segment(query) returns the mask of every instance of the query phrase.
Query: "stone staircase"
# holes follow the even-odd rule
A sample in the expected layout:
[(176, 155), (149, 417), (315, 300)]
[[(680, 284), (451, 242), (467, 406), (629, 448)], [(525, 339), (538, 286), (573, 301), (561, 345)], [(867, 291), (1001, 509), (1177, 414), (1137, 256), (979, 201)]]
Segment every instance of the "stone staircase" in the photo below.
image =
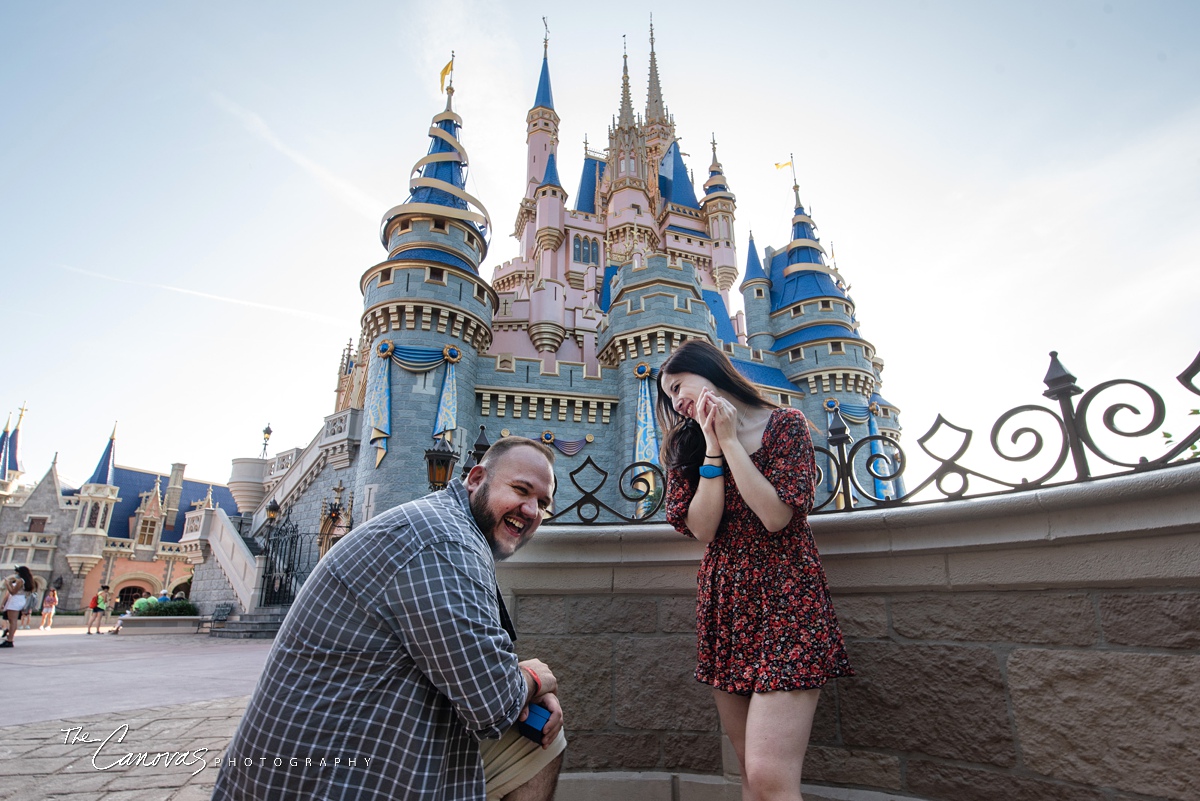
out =
[(223, 626), (216, 627), (211, 630), (210, 636), (219, 638), (232, 639), (273, 639), (277, 633), (288, 611), (284, 609), (237, 615), (230, 616)]

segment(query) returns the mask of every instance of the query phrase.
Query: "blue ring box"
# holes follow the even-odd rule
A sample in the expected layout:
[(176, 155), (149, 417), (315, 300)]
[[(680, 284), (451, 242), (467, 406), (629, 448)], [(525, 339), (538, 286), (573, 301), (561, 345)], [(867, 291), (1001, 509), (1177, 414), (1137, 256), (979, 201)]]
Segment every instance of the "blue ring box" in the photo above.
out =
[(537, 703), (531, 703), (528, 708), (529, 712), (528, 717), (523, 721), (517, 721), (518, 731), (527, 738), (541, 745), (544, 734), (543, 730), (550, 717), (549, 710)]

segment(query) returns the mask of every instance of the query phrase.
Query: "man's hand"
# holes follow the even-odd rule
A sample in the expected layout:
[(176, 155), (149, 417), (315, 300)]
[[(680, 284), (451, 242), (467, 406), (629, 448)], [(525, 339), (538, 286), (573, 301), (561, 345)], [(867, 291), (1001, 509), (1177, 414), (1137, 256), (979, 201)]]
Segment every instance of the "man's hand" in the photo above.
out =
[[(549, 747), (563, 727), (564, 721), (562, 709), (556, 694), (548, 693), (539, 697), (537, 702), (550, 712), (550, 718), (542, 728), (543, 736), (541, 743), (543, 749)], [(528, 706), (522, 709), (518, 719), (523, 722), (529, 715)]]
[[(529, 693), (527, 702), (535, 701), (548, 694), (554, 694), (557, 690), (557, 679), (546, 664), (538, 659), (530, 659), (518, 663), (525, 676)], [(533, 672), (537, 677), (537, 682), (533, 681), (527, 673)]]

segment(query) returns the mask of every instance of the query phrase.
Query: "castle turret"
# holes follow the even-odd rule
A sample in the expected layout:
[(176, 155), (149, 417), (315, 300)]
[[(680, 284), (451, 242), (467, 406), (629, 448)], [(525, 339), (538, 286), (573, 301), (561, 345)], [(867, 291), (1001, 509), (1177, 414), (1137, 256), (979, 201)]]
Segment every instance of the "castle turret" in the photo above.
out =
[(25, 409), (23, 405), (19, 412), (16, 425), (10, 429), (11, 414), (6, 422), (5, 428), (0, 438), (0, 499), (16, 490), (18, 481), (24, 473), (19, 454), (19, 446), (20, 430)]
[(114, 506), (120, 501), (118, 488), (115, 483), (115, 425), (110, 439), (93, 473), (78, 492), (79, 508), (75, 526), (70, 535), (66, 558), (73, 573), (79, 577), (85, 576), (102, 558)]
[(527, 115), (527, 175), (524, 201), (519, 208), (514, 233), (522, 242), (523, 250), (527, 252), (532, 245), (536, 227), (531, 225), (535, 214), (533, 199), (546, 174), (548, 162), (553, 158), (557, 147), (560, 119), (554, 108), (548, 61), (548, 38), (544, 42), (543, 60), (534, 102)]
[(749, 238), (745, 276), (740, 286), (745, 314), (745, 329), (748, 347), (759, 350), (773, 350), (774, 338), (771, 333), (770, 318), (770, 281), (763, 269), (752, 232)]
[(362, 442), (366, 458), (359, 459), (356, 497), (367, 499), (367, 506), (383, 510), (425, 492), (426, 485), (415, 478), (424, 471), (425, 452), (436, 438), (454, 441), (456, 431), (474, 431), (474, 398), (479, 356), (490, 348), (497, 294), (477, 271), (486, 253), (491, 221), (482, 203), (464, 191), (468, 157), (458, 138), (462, 120), (452, 109), (454, 88), (450, 83), (445, 111), (432, 118), (430, 151), (413, 166), (409, 199), (384, 214), (380, 233), (388, 259), (365, 270), (359, 285), (365, 299), (361, 337), (368, 344)]
[(2, 434), (0, 434), (0, 504), (4, 503), (7, 498), (11, 496), (16, 487), (16, 478), (9, 479), (7, 467), (9, 460), (9, 454), (11, 434), (10, 428), (11, 422), (11, 415), (9, 415)]
[(712, 267), (714, 279), (728, 308), (729, 303), (728, 292), (737, 277), (736, 258), (736, 245), (734, 229), (734, 214), (736, 206), (736, 198), (730, 190), (716, 151), (717, 144), (714, 136), (712, 143), (712, 162), (709, 169), (709, 176), (704, 185), (704, 196), (700, 203), (709, 235), (712, 241)]
[(564, 245), (564, 221), (567, 195), (558, 176), (556, 154), (552, 148), (545, 166), (544, 176), (534, 194), (536, 223), (535, 280), (530, 296), (529, 336), (536, 349), (551, 363), (566, 335), (565, 318), (567, 255)]

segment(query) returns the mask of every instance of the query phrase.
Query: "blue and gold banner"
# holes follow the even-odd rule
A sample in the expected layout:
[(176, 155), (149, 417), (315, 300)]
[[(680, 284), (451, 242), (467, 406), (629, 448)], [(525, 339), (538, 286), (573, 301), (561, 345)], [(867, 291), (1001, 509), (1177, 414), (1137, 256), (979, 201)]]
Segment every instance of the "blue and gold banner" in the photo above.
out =
[(462, 350), (454, 345), (448, 345), (441, 349), (406, 346), (398, 347), (390, 340), (382, 340), (376, 348), (376, 356), (382, 361), (378, 368), (369, 371), (364, 413), (369, 434), (369, 442), (376, 450), (375, 467), (379, 466), (387, 452), (390, 435), (390, 366), (393, 362), (408, 372), (417, 374), (428, 372), (446, 363), (447, 369), (443, 381), (433, 431), (433, 438), (457, 428), (457, 389), (454, 366), (462, 357)]
[[(651, 379), (654, 373), (648, 363), (640, 362), (635, 367), (635, 376), (640, 380), (636, 416), (634, 462), (646, 462), (659, 466), (659, 447), (653, 403), (650, 390)], [(657, 504), (653, 493), (660, 488), (654, 486), (656, 476), (654, 472), (647, 470), (633, 476), (635, 480), (642, 478), (650, 483), (651, 493), (637, 504), (637, 515), (642, 516), (649, 513)]]

